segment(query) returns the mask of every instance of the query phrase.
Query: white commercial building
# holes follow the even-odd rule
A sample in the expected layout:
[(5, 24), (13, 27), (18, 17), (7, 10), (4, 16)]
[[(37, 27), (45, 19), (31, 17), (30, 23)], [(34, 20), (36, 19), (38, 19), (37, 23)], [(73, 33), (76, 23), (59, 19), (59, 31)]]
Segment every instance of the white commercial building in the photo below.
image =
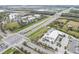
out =
[(9, 17), (10, 21), (16, 21), (17, 19), (17, 17), (18, 13), (10, 13)]
[[(41, 42), (43, 45), (46, 45), (54, 49), (55, 50), (58, 50), (54, 52), (58, 54), (58, 53), (63, 53), (63, 54), (67, 52), (67, 53), (79, 53), (79, 48), (75, 49), (76, 46), (78, 46), (79, 43), (79, 41), (76, 41), (76, 38), (75, 39), (71, 36), (65, 33), (62, 32), (55, 29), (52, 29), (48, 31), (41, 39), (40, 38), (38, 42)], [(72, 40), (72, 42), (70, 43), (70, 40)], [(74, 41), (75, 41), (75, 44), (74, 44)], [(70, 37), (72, 37), (71, 39)], [(74, 47), (74, 49), (72, 49)], [(73, 43), (73, 46), (72, 43)], [(68, 45), (70, 45), (68, 46)], [(65, 52), (65, 51), (67, 51)], [(77, 52), (76, 52), (77, 51)]]
[(35, 14), (34, 17), (39, 18), (40, 18), (40, 14)]
[(62, 39), (66, 34), (57, 30), (53, 29), (50, 30), (41, 38), (44, 39), (50, 42), (55, 43), (58, 38), (60, 38), (60, 35)]
[(35, 19), (35, 17), (31, 15), (28, 16), (28, 21), (31, 22)]

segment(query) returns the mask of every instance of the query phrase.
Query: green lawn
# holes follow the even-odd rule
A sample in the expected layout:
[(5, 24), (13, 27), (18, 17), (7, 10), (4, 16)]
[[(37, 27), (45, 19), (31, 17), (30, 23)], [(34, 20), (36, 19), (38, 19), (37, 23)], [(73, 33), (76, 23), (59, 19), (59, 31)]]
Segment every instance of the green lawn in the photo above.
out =
[(14, 48), (11, 48), (2, 53), (5, 54), (23, 54)]
[(73, 31), (68, 31), (68, 33), (69, 33), (75, 37), (79, 38), (79, 32)]
[(48, 28), (44, 27), (40, 29), (30, 35), (29, 37), (31, 40), (32, 41), (36, 41), (41, 38), (44, 34), (44, 33), (48, 31)]
[(5, 27), (5, 29), (9, 30), (8, 29), (13, 31), (14, 30), (17, 28), (21, 27), (20, 26), (17, 22), (10, 22), (12, 23), (8, 23), (4, 25)]
[(14, 54), (12, 53), (16, 50), (12, 48), (11, 48), (7, 50), (2, 54)]

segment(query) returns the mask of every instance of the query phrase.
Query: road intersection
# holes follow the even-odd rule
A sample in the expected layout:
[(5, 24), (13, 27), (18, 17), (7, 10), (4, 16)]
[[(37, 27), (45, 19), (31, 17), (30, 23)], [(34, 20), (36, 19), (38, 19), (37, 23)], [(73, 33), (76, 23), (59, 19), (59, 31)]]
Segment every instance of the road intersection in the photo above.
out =
[[(28, 37), (30, 34), (43, 27), (46, 26), (52, 22), (56, 20), (61, 17), (61, 14), (66, 11), (68, 11), (68, 13), (71, 8), (68, 9), (61, 12), (57, 13), (51, 17), (39, 23), (35, 24), (34, 25), (27, 28), (16, 33), (12, 34), (10, 34), (6, 37), (2, 39), (4, 43), (7, 42), (8, 43), (8, 47), (12, 47), (16, 45), (18, 45), (25, 41), (26, 41), (27, 36), (26, 38), (25, 35), (26, 33)], [(32, 48), (36, 48), (36, 47), (43, 51), (47, 53), (52, 53), (53, 52), (46, 50), (48, 49), (41, 48), (33, 43), (30, 42), (29, 44)], [(0, 54), (1, 53), (7, 49), (5, 48), (6, 49), (0, 50)], [(33, 31), (31, 33), (29, 31)], [(25, 33), (25, 34), (24, 35), (24, 33)], [(1, 46), (0, 48), (1, 49)], [(48, 51), (49, 52), (47, 52), (47, 51)]]

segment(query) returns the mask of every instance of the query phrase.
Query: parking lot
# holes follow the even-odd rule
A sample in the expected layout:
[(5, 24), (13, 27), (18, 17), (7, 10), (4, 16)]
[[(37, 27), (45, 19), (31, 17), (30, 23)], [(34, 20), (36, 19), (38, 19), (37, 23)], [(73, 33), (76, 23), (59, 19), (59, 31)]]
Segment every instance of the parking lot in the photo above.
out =
[(8, 48), (10, 46), (8, 44), (2, 41), (0, 41), (0, 52), (1, 52)]

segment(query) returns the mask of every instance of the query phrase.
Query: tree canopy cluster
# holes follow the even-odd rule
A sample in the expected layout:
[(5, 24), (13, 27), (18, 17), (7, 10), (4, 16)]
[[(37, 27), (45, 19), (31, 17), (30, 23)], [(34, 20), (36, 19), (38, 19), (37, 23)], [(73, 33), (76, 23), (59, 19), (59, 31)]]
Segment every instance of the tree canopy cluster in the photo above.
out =
[(79, 14), (79, 10), (70, 10), (70, 13), (74, 13)]
[(64, 13), (60, 16), (67, 17), (74, 17), (79, 18), (79, 14), (69, 13)]
[(8, 17), (8, 13), (4, 12), (0, 12), (0, 21), (6, 20), (6, 17)]

